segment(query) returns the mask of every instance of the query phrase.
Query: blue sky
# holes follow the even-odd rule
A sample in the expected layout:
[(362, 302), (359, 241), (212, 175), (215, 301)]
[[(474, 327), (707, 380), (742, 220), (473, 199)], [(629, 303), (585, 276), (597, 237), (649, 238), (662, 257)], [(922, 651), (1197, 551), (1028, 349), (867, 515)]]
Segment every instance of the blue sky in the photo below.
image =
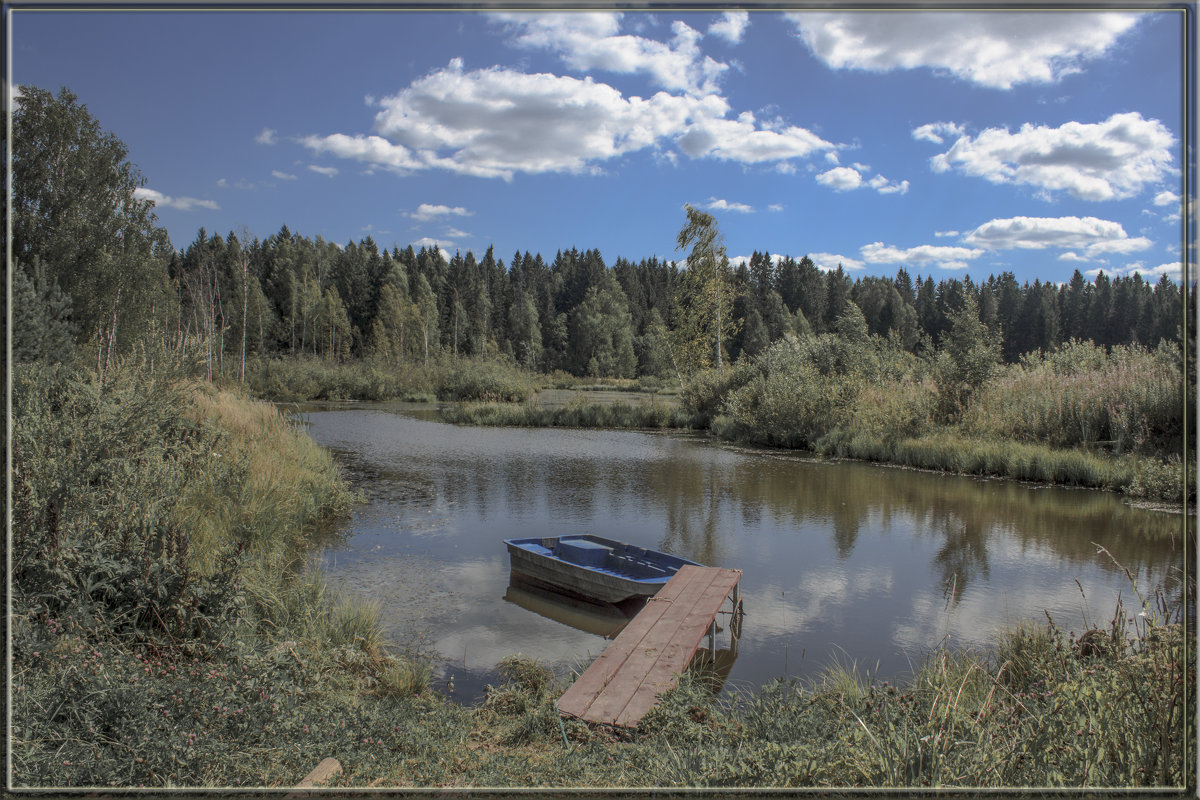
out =
[(373, 11), (18, 11), (10, 17), (12, 83), (73, 90), (105, 129), (124, 140), (176, 248), (186, 247), (201, 226), (223, 234), (244, 227), (261, 238), (281, 228), (342, 243), (371, 235), (381, 247), (431, 244), (481, 255), (491, 244), (506, 262), (518, 248), (552, 258), (556, 250), (599, 248), (610, 265), (618, 257), (683, 259), (673, 246), (688, 202), (715, 215), (732, 259), (758, 251), (811, 257), (824, 268), (843, 264), (853, 276), (915, 274), (982, 279), (1009, 269), (1021, 280), (1067, 281), (1073, 272), (1180, 276), (1183, 149), (1183, 15), (1177, 10), (1143, 12), (759, 11), (580, 13)]

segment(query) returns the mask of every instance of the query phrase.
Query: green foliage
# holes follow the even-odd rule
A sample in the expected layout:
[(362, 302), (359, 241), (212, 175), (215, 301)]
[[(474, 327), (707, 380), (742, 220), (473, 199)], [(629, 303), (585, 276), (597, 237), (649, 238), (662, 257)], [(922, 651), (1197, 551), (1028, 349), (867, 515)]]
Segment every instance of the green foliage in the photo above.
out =
[(726, 343), (740, 325), (731, 312), (733, 301), (729, 261), (714, 217), (685, 204), (686, 223), (677, 236), (677, 249), (689, 250), (686, 271), (681, 275), (675, 298), (675, 313), (676, 325), (673, 331), (675, 357), (681, 369), (689, 373), (713, 365), (721, 372), (726, 360)]
[(583, 398), (578, 398), (558, 407), (544, 407), (527, 404), (465, 404), (446, 407), (440, 410), (443, 421), (455, 424), (520, 427), (549, 427), (627, 429), (644, 429), (691, 428), (700, 427), (700, 421), (690, 414), (658, 402), (626, 403), (595, 403)]
[(1179, 453), (1182, 447), (1182, 406), (1180, 399), (1182, 380), (1173, 352), (1164, 347), (1151, 351), (1136, 347), (1118, 346), (1109, 352), (1089, 342), (1071, 342), (1051, 353), (1031, 353), (1018, 364), (1006, 368), (978, 392), (963, 418), (964, 428), (976, 435), (1047, 443), (1055, 447), (1103, 446), (1117, 452), (1152, 452)]
[(437, 395), (439, 399), (457, 401), (523, 402), (529, 400), (534, 393), (530, 374), (519, 369), (496, 362), (486, 362), (474, 360), (460, 360), (445, 367), (437, 384)]
[[(116, 136), (103, 130), (74, 94), (63, 88), (57, 96), (36, 87), (24, 85), (12, 117), (12, 252), (15, 264), (33, 265), (38, 261), (45, 270), (44, 287), (57, 285), (72, 304), (71, 318), (75, 334), (115, 353), (127, 350), (152, 316), (164, 320), (176, 300), (167, 283), (166, 260), (171, 250), (165, 231), (157, 226), (151, 203), (134, 195), (143, 182), (138, 169), (126, 160), (127, 148)], [(43, 291), (34, 277), (35, 291)]]
[(35, 258), (29, 269), (17, 263), (12, 270), (12, 357), (15, 362), (43, 360), (53, 363), (71, 361), (75, 355), (74, 328), (70, 320), (70, 299), (63, 294), (56, 283), (47, 274), (39, 259)]

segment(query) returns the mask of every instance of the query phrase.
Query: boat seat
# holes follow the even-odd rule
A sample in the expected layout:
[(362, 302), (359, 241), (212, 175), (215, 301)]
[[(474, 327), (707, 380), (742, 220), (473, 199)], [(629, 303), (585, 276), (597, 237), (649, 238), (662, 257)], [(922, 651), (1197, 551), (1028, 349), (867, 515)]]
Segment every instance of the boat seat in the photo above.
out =
[(574, 540), (566, 541), (560, 540), (558, 546), (556, 555), (562, 559), (582, 566), (601, 567), (605, 565), (607, 557), (612, 551), (611, 547), (586, 540)]

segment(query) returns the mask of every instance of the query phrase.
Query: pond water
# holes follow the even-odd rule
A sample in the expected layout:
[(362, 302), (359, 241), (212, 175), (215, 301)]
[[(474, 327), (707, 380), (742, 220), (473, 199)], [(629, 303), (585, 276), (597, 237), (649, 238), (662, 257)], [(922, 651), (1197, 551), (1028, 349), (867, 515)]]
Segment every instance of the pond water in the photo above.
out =
[(831, 663), (853, 664), (881, 679), (903, 678), (937, 645), (987, 646), (998, 630), (1025, 621), (1044, 622), (1048, 613), (1063, 630), (1081, 631), (1110, 621), (1120, 595), (1132, 615), (1140, 609), (1127, 569), (1146, 596), (1158, 585), (1177, 597), (1182, 560), (1182, 515), (1135, 509), (1113, 494), (935, 474), (853, 462), (829, 463), (786, 452), (731, 446), (698, 434), (461, 427), (440, 423), (431, 406), (381, 404), (302, 412), (312, 438), (333, 452), (364, 499), (320, 560), (333, 586), (380, 602), (387, 636), (397, 646), (435, 655), (436, 681), (466, 702), (479, 698), (486, 684), (498, 682), (496, 664), (507, 654), (531, 655), (561, 673), (582, 669), (605, 648), (614, 621), (607, 612), (512, 586), (504, 538), (593, 533), (676, 554), (709, 565), (741, 569), (745, 615), (735, 659), (724, 636), (717, 663), (731, 684), (758, 685), (783, 676), (813, 677)]

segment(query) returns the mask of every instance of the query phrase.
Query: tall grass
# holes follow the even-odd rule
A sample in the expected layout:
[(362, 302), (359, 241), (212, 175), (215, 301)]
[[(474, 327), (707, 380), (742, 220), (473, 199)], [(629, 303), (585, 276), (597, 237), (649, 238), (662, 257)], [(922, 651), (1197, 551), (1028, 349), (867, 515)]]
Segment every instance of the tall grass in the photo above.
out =
[(247, 363), (247, 384), (255, 396), (277, 401), (318, 400), (344, 400), (377, 401), (383, 400), (430, 401), (434, 399), (518, 402), (530, 399), (539, 378), (502, 360), (446, 359), (428, 364), (410, 363), (389, 364), (382, 361), (371, 360), (337, 363), (308, 358), (259, 358)]
[(455, 424), (519, 427), (546, 427), (632, 429), (698, 428), (698, 423), (694, 416), (681, 410), (656, 402), (630, 404), (621, 402), (613, 403), (593, 403), (584, 398), (576, 398), (562, 406), (550, 408), (528, 404), (464, 404), (451, 406), (441, 409), (441, 416), (444, 421)]
[(1072, 341), (1053, 353), (1032, 352), (984, 385), (974, 398), (964, 420), (964, 428), (975, 436), (1045, 443), (1055, 447), (1102, 446), (1115, 452), (1179, 453), (1182, 431), (1182, 383), (1174, 352), (1164, 346), (1152, 352), (1135, 346), (1116, 346), (1109, 353), (1089, 342)]
[(320, 576), (303, 567), (321, 521), (347, 508), (352, 498), (332, 459), (270, 405), (193, 381), (167, 365), (129, 359), (113, 366), (103, 378), (84, 369), (30, 364), (14, 373), (13, 453), (13, 779), (19, 785), (225, 785), (299, 780), (294, 771), (311, 769), (310, 755), (282, 752), (282, 743), (303, 729), (314, 753), (327, 749), (310, 731), (336, 716), (353, 719), (345, 707), (367, 688), (393, 699), (421, 690), (430, 678), (428, 668), (384, 652), (378, 606), (358, 598), (330, 596)]
[(829, 335), (780, 341), (757, 358), (720, 373), (701, 373), (689, 384), (682, 397), (684, 408), (706, 421), (717, 436), (771, 446), (808, 449), (823, 454), (967, 474), (993, 475), (1048, 483), (1119, 490), (1137, 497), (1177, 503), (1183, 500), (1181, 380), (1175, 354), (1167, 348), (1114, 347), (1110, 353), (1089, 343), (1073, 342), (1054, 352), (1027, 355), (1021, 363), (1000, 371), (971, 393), (968, 406), (947, 417), (937, 369), (878, 340), (851, 342)]

